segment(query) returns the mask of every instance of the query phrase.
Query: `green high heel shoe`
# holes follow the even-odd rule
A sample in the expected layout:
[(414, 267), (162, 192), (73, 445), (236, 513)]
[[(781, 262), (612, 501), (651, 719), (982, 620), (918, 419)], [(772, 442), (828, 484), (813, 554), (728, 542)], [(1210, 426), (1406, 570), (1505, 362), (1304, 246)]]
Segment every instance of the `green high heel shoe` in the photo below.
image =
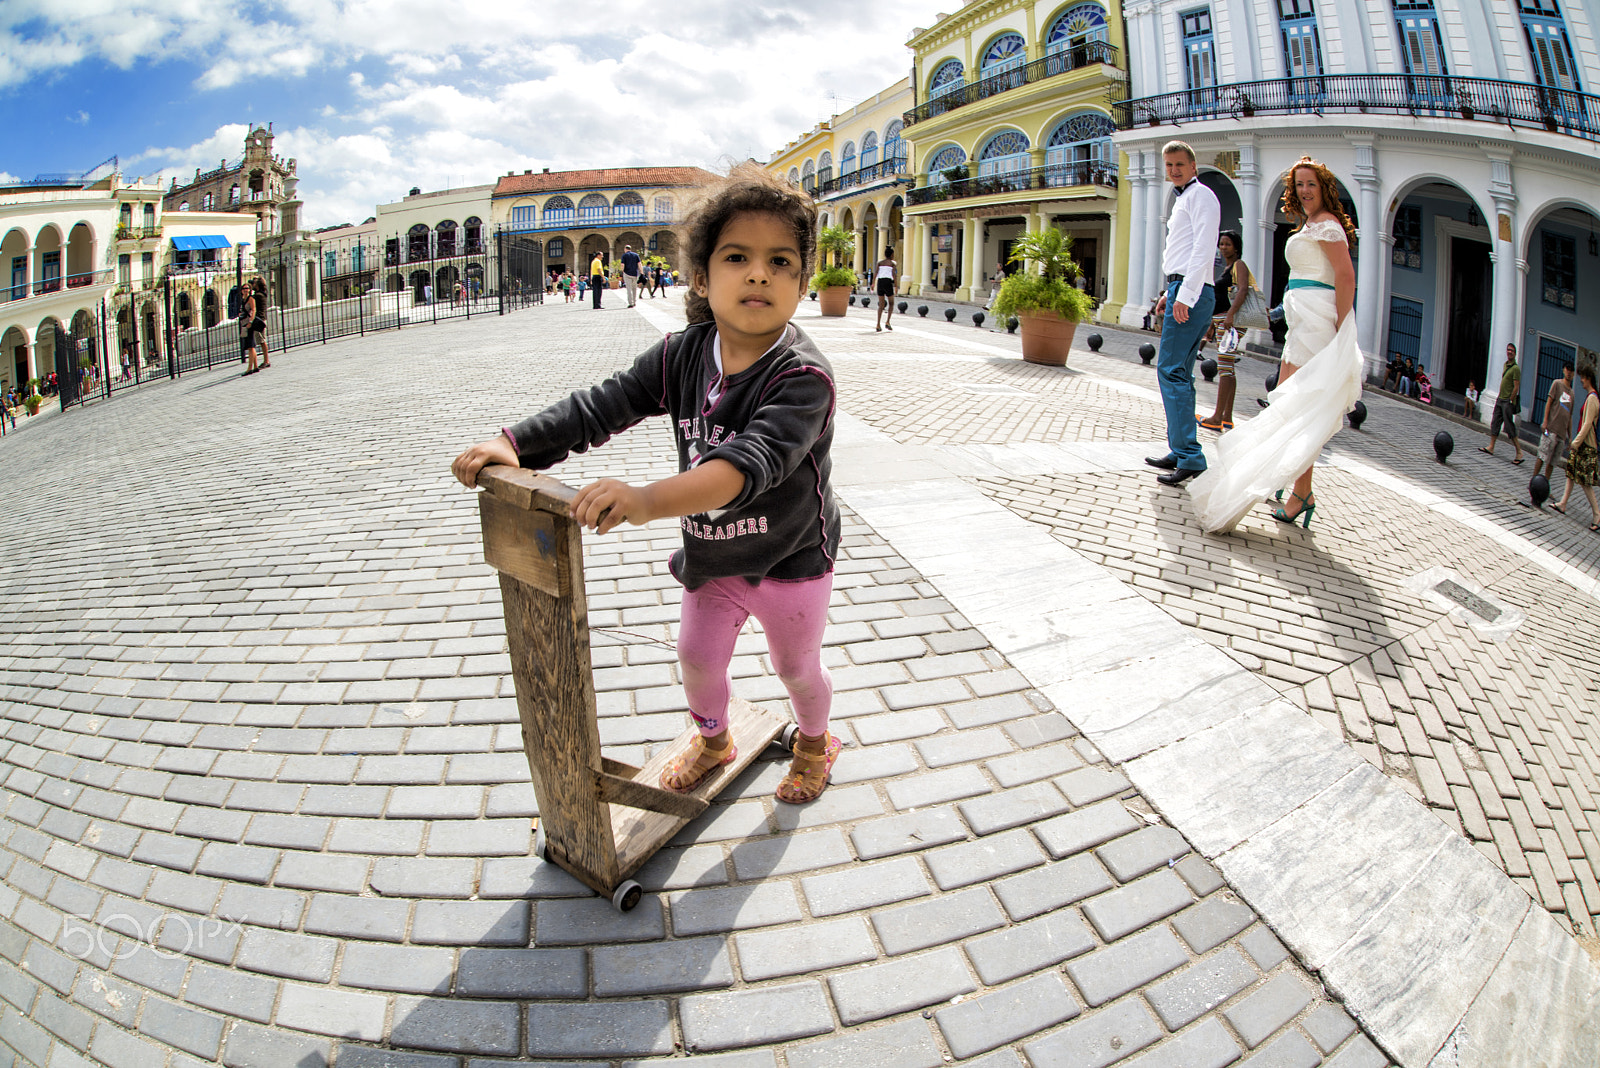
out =
[(1272, 514), (1277, 521), (1292, 525), (1299, 521), (1304, 529), (1309, 529), (1310, 520), (1315, 510), (1314, 494), (1304, 497), (1296, 493), (1290, 493), (1291, 501), (1298, 499), (1301, 503), (1301, 508), (1291, 516), (1282, 508), (1275, 509)]

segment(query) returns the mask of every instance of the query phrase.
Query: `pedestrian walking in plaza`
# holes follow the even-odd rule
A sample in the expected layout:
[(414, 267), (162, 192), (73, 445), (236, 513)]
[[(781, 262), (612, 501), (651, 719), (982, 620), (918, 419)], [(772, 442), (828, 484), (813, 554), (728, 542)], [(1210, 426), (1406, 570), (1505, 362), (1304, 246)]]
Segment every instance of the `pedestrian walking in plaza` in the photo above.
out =
[(1309, 524), (1316, 506), (1312, 488), (1312, 464), (1360, 396), (1364, 361), (1358, 346), (1353, 315), (1355, 272), (1349, 248), (1356, 234), (1338, 199), (1338, 181), (1323, 164), (1304, 156), (1284, 177), (1283, 212), (1300, 225), (1284, 247), (1290, 271), (1283, 302), (1288, 330), (1272, 405), (1218, 441), (1218, 463), (1195, 483), (1191, 496), (1206, 532), (1230, 531), (1259, 499), (1293, 481), (1289, 502), (1272, 513), (1279, 522)]
[(1568, 360), (1563, 366), (1562, 377), (1551, 383), (1548, 391), (1540, 444), (1534, 468), (1534, 475), (1542, 473), (1549, 479), (1553, 478), (1555, 466), (1566, 447), (1571, 429), (1572, 393), (1574, 365)]
[(1170, 141), (1162, 149), (1166, 176), (1175, 188), (1176, 199), (1169, 218), (1162, 267), (1167, 285), (1154, 310), (1162, 323), (1157, 369), (1166, 420), (1169, 451), (1164, 457), (1146, 457), (1146, 463), (1163, 471), (1157, 481), (1174, 487), (1203, 472), (1208, 464), (1198, 442), (1194, 405), (1194, 361), (1203, 336), (1210, 325), (1216, 298), (1211, 280), (1220, 224), (1220, 205), (1213, 191), (1198, 181), (1196, 157), (1190, 145), (1180, 141)]
[(842, 745), (828, 730), (833, 685), (820, 655), (841, 528), (830, 477), (835, 398), (832, 370), (809, 337), (790, 321), (806, 291), (815, 250), (816, 210), (811, 198), (753, 165), (744, 165), (708, 196), (685, 224), (692, 287), (686, 308), (689, 325), (654, 345), (625, 370), (464, 451), (453, 464), (454, 475), (470, 488), (486, 463), (548, 468), (653, 415), (667, 415), (676, 435), (680, 474), (640, 487), (605, 478), (581, 489), (572, 505), (573, 518), (603, 534), (622, 524), (678, 516), (684, 543), (668, 566), (684, 587), (678, 649), (688, 707), (699, 729), (694, 742), (662, 771), (662, 786), (686, 792), (737, 755), (728, 729), (729, 667), (740, 630), (752, 614), (763, 626), (774, 668), (784, 683), (800, 726), (793, 762), (775, 792), (780, 802), (803, 803), (822, 794)]
[(606, 285), (605, 274), (605, 266), (601, 254), (596, 252), (590, 265), (589, 288), (592, 294), (593, 309), (599, 311), (602, 307), (602, 291)]
[(624, 246), (624, 251), (621, 258), (622, 281), (627, 295), (627, 306), (631, 308), (635, 306), (638, 292), (640, 259), (638, 254), (632, 250), (631, 244)]
[(242, 303), (239, 318), (241, 333), (241, 352), (248, 365), (243, 375), (253, 374), (263, 368), (257, 364), (262, 345), (261, 329), (255, 324), (259, 321), (255, 290), (249, 284), (242, 289)]
[(1218, 250), (1224, 258), (1224, 266), (1218, 277), (1215, 288), (1217, 306), (1224, 313), (1213, 318), (1211, 333), (1217, 340), (1218, 390), (1214, 412), (1209, 418), (1200, 420), (1200, 425), (1208, 430), (1223, 431), (1233, 429), (1233, 409), (1236, 392), (1236, 366), (1241, 332), (1234, 327), (1234, 318), (1249, 295), (1252, 279), (1249, 269), (1242, 259), (1242, 239), (1236, 231), (1224, 231), (1219, 235)]
[(1596, 393), (1595, 367), (1587, 361), (1576, 371), (1587, 393), (1581, 411), (1581, 420), (1579, 430), (1570, 441), (1571, 451), (1566, 463), (1567, 484), (1561, 501), (1551, 507), (1565, 515), (1574, 484), (1581, 486), (1591, 508), (1591, 523), (1588, 529), (1592, 532), (1600, 532), (1600, 508), (1597, 504), (1594, 486), (1597, 479), (1597, 469), (1600, 465), (1600, 448), (1597, 448), (1596, 424), (1600, 414), (1600, 397)]
[(1507, 437), (1513, 442), (1515, 453), (1514, 464), (1522, 464), (1524, 459), (1516, 426), (1516, 418), (1520, 411), (1520, 384), (1521, 370), (1516, 361), (1517, 353), (1516, 344), (1507, 344), (1505, 367), (1492, 415), (1489, 440), (1487, 446), (1480, 446), (1479, 451), (1494, 456), (1494, 449), (1503, 425)]
[[(875, 269), (875, 283), (878, 300), (877, 316), (878, 320), (877, 329), (880, 333), (886, 326), (892, 332), (893, 302), (898, 280), (898, 266), (893, 256), (894, 251), (893, 247), (886, 247), (884, 258), (877, 262)], [(887, 320), (884, 319), (887, 310)]]

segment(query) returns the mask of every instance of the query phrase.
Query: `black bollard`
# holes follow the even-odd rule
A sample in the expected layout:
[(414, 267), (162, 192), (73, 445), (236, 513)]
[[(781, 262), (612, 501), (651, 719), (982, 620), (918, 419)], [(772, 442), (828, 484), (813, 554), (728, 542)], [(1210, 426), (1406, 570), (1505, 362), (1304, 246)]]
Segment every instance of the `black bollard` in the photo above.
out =
[(897, 308), (900, 313), (903, 314), (907, 311), (908, 306), (908, 302), (903, 300), (898, 303)]
[(1532, 505), (1536, 508), (1541, 508), (1550, 495), (1550, 489), (1547, 477), (1542, 474), (1536, 474), (1530, 479), (1529, 488), (1529, 494)]
[(920, 317), (925, 317), (928, 315), (929, 309), (927, 305), (920, 305), (917, 310)]
[(1348, 423), (1351, 428), (1359, 431), (1368, 414), (1366, 407), (1362, 401), (1358, 400), (1347, 416)]
[(1201, 370), (1204, 380), (1209, 383), (1214, 381), (1218, 372), (1218, 365), (1216, 360), (1211, 358), (1206, 358), (1201, 363)]
[(950, 307), (945, 309), (944, 314), (947, 321), (953, 322), (956, 316), (956, 308)]
[(1156, 349), (1154, 345), (1147, 342), (1140, 346), (1138, 352), (1144, 364), (1149, 365), (1156, 355)]
[(810, 294), (810, 299), (814, 301), (818, 299), (818, 295), (816, 291), (812, 291)]
[(1013, 316), (1008, 318), (1007, 323), (1007, 330), (1008, 334), (1014, 334), (1020, 325), (1020, 321), (1017, 317)]
[(1099, 352), (1103, 344), (1103, 336), (1097, 333), (1088, 336), (1086, 342), (1090, 350), (1094, 352)]
[(853, 294), (847, 297), (847, 302), (849, 306), (855, 306), (856, 298)]
[(1433, 445), (1438, 463), (1444, 464), (1453, 450), (1454, 445), (1452, 436), (1446, 431), (1440, 430), (1433, 439)]
[(1264, 384), (1267, 392), (1270, 393), (1277, 388), (1279, 381), (1279, 371), (1276, 370), (1266, 379)]
[(983, 311), (973, 312), (971, 317), (975, 326), (981, 327), (986, 317)]

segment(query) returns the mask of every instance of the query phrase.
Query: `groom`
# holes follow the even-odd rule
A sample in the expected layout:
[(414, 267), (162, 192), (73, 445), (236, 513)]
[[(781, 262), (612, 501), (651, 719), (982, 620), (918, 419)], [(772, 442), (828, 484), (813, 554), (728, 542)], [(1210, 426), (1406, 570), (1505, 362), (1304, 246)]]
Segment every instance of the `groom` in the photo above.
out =
[(1147, 457), (1145, 463), (1165, 471), (1156, 480), (1165, 485), (1177, 486), (1206, 470), (1206, 461), (1198, 442), (1195, 411), (1194, 362), (1214, 311), (1215, 293), (1211, 283), (1220, 227), (1220, 205), (1214, 193), (1197, 179), (1197, 163), (1190, 145), (1174, 139), (1163, 147), (1166, 177), (1175, 187), (1176, 199), (1169, 218), (1162, 267), (1166, 286), (1154, 312), (1163, 318), (1157, 369), (1167, 424), (1169, 453), (1162, 457)]

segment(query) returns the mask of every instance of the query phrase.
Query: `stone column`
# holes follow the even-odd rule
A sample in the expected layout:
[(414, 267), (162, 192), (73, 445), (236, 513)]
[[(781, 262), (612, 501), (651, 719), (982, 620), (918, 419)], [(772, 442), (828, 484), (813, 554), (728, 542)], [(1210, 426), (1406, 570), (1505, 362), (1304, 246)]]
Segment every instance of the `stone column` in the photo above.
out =
[(976, 276), (980, 259), (979, 252), (980, 240), (979, 221), (969, 214), (964, 221), (963, 232), (964, 247), (962, 257), (960, 283), (955, 294), (957, 300), (974, 300), (974, 294), (978, 292)]
[(1154, 154), (1154, 172), (1146, 185), (1147, 198), (1146, 211), (1147, 215), (1144, 272), (1145, 305), (1163, 290), (1161, 261), (1164, 244), (1166, 219), (1165, 201), (1168, 184), (1164, 180), (1164, 171), (1158, 154)]
[(1128, 167), (1125, 179), (1129, 185), (1126, 209), (1129, 213), (1129, 224), (1124, 284), (1124, 306), (1121, 319), (1122, 325), (1136, 327), (1142, 323), (1143, 308), (1148, 305), (1149, 298), (1144, 291), (1144, 277), (1145, 235), (1148, 218), (1146, 207), (1146, 178), (1144, 172), (1145, 151), (1136, 150), (1127, 152)]
[[(1254, 138), (1236, 143), (1240, 154), (1237, 182), (1241, 197), (1242, 213), (1240, 224), (1242, 246), (1240, 253), (1252, 273), (1260, 274), (1265, 264), (1260, 222), (1262, 213), (1260, 201), (1260, 172)], [(1256, 285), (1266, 291), (1260, 279), (1256, 278)]]
[[(888, 227), (886, 223), (880, 223), (877, 229), (877, 255), (874, 260), (881, 260), (886, 254), (886, 250), (889, 246), (888, 236), (889, 232)], [(897, 259), (899, 251), (897, 249)]]
[(1377, 335), (1382, 318), (1382, 277), (1386, 274), (1387, 258), (1381, 255), (1384, 249), (1380, 187), (1374, 144), (1370, 139), (1352, 139), (1356, 152), (1356, 164), (1353, 175), (1358, 185), (1359, 249), (1357, 288), (1354, 311), (1357, 318), (1358, 344), (1365, 358), (1367, 375), (1382, 366), (1383, 346)]
[(1515, 209), (1516, 200), (1509, 157), (1491, 158), (1491, 180), (1489, 192), (1495, 215), (1489, 225), (1491, 232), (1492, 290), (1492, 312), (1487, 380), (1483, 385), (1482, 408), (1492, 411), (1491, 389), (1498, 396), (1500, 377), (1504, 369), (1506, 345), (1517, 343), (1519, 365), (1523, 368), (1523, 383), (1530, 381), (1529, 360), (1519, 328), (1519, 298), (1526, 290), (1519, 283), (1520, 275), (1514, 240), (1516, 230)]

